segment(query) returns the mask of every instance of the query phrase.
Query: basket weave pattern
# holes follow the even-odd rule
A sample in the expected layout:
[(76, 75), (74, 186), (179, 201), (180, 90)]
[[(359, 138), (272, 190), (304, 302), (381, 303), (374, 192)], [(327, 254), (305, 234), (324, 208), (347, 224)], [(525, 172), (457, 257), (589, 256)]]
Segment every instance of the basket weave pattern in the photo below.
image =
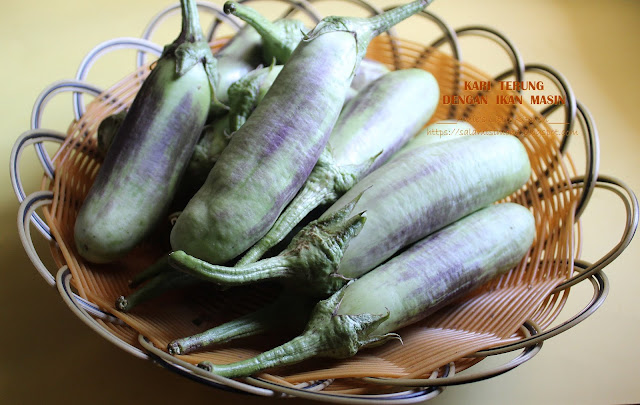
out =
[[(521, 263), (508, 273), (423, 321), (400, 331), (404, 344), (392, 342), (345, 360), (312, 360), (293, 366), (271, 370), (262, 377), (285, 385), (309, 381), (335, 379), (325, 390), (355, 394), (372, 393), (395, 389), (358, 379), (364, 377), (427, 378), (453, 361), (457, 370), (468, 368), (479, 361), (479, 357), (467, 357), (478, 351), (516, 341), (525, 337), (522, 326), (528, 320), (544, 330), (557, 318), (568, 296), (568, 290), (552, 293), (555, 287), (572, 276), (580, 241), (579, 227), (573, 225), (575, 208), (580, 195), (569, 180), (576, 173), (568, 156), (559, 152), (560, 140), (542, 117), (529, 105), (484, 105), (452, 107), (441, 103), (430, 122), (452, 118), (470, 121), (478, 131), (501, 130), (517, 136), (527, 149), (532, 166), (532, 176), (523, 188), (507, 199), (530, 208), (535, 215), (537, 235), (533, 246)], [(173, 293), (138, 307), (130, 313), (119, 313), (114, 306), (115, 298), (131, 293), (127, 285), (131, 277), (168, 251), (169, 221), (164, 224), (163, 233), (146, 242), (123, 260), (108, 265), (93, 265), (83, 260), (74, 249), (73, 232), (75, 218), (100, 165), (95, 134), (101, 119), (129, 106), (150, 68), (146, 66), (115, 85), (90, 104), (82, 118), (68, 129), (68, 137), (55, 156), (56, 175), (53, 180), (45, 177), (41, 188), (53, 191), (55, 200), (44, 212), (56, 242), (52, 247), (53, 256), (59, 266), (67, 265), (72, 272), (72, 283), (78, 294), (124, 321), (126, 326), (101, 321), (113, 334), (136, 346), (138, 334), (145, 336), (157, 347), (164, 348), (171, 340), (200, 332), (258, 307), (274, 296), (275, 288), (271, 286), (234, 289), (220, 292), (204, 285)], [(491, 77), (437, 49), (384, 35), (371, 42), (367, 57), (383, 62), (393, 69), (422, 68), (432, 73), (439, 83), (441, 94), (467, 95), (460, 84), (466, 81), (490, 81)], [(216, 363), (225, 363), (250, 357), (293, 337), (274, 334), (263, 338), (236, 342), (180, 358), (194, 364), (206, 360)], [(516, 93), (500, 90), (496, 85), (488, 95)], [(225, 41), (212, 42), (212, 49), (217, 50)]]

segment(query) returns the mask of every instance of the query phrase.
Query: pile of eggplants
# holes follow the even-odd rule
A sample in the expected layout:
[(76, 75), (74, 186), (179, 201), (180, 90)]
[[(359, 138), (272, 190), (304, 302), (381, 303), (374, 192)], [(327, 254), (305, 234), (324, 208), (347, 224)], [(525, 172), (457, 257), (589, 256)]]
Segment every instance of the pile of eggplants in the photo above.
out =
[(182, 29), (175, 41), (166, 47), (128, 110), (104, 120), (98, 129), (98, 146), (104, 160), (75, 221), (75, 243), (78, 254), (91, 263), (105, 263), (122, 259), (172, 214), (176, 218), (169, 237), (171, 252), (136, 276), (131, 285), (137, 290), (116, 302), (116, 309), (130, 312), (139, 303), (185, 285), (209, 283), (225, 288), (277, 279), (283, 286), (280, 298), (256, 311), (196, 335), (174, 340), (166, 350), (176, 356), (280, 327), (285, 320), (296, 328), (297, 337), (254, 358), (231, 364), (200, 364), (211, 372), (235, 378), (316, 356), (342, 358), (354, 355), (362, 348), (401, 338), (396, 332), (519, 264), (536, 238), (534, 218), (528, 209), (513, 203), (495, 204), (521, 188), (529, 180), (531, 168), (526, 150), (516, 137), (497, 133), (457, 136), (433, 135), (446, 127), (450, 133), (473, 133), (473, 127), (462, 121), (440, 122), (426, 128), (439, 103), (439, 86), (432, 74), (419, 69), (391, 71), (383, 64), (363, 58), (371, 39), (425, 8), (430, 0), (417, 0), (370, 18), (328, 16), (310, 30), (294, 19), (270, 21), (249, 7), (228, 1), (223, 9), (248, 23), (215, 55), (203, 37), (195, 0), (181, 0)]

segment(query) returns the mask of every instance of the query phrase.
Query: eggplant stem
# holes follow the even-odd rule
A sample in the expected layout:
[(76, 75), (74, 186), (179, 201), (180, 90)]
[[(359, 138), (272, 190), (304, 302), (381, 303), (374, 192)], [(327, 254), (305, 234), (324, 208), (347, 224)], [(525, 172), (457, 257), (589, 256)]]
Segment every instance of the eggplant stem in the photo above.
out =
[(393, 26), (412, 15), (422, 10), (434, 1), (432, 0), (417, 0), (410, 3), (394, 8), (383, 13), (369, 18), (370, 34), (372, 38), (386, 31)]
[(275, 25), (275, 24), (262, 15), (253, 8), (240, 4), (234, 1), (227, 1), (223, 7), (223, 11), (227, 14), (231, 14), (241, 19), (251, 26), (262, 36), (265, 41), (274, 42), (279, 42), (282, 40), (281, 33)]
[(278, 328), (295, 329), (295, 333), (301, 333), (308, 319), (315, 301), (306, 296), (302, 296), (295, 294), (283, 294), (273, 302), (238, 318), (194, 335), (172, 341), (168, 346), (169, 353), (173, 355), (184, 355), (217, 344), (227, 343), (233, 340), (257, 335)]
[(176, 42), (191, 42), (191, 43), (204, 41), (204, 35), (203, 35), (199, 19), (199, 15), (196, 2), (195, 0), (181, 0), (182, 18), (182, 26), (180, 35)]
[(223, 9), (226, 14), (232, 14), (244, 21), (255, 29), (260, 34), (263, 39), (263, 45), (266, 59), (268, 60), (274, 57), (280, 64), (284, 64), (289, 58), (294, 50), (298, 45), (304, 34), (305, 28), (303, 22), (293, 19), (283, 19), (273, 22), (269, 20), (254, 9), (234, 1), (228, 1), (224, 4)]
[(312, 222), (303, 228), (293, 239), (289, 245), (280, 255), (255, 262), (234, 267), (215, 265), (192, 256), (183, 251), (172, 252), (169, 256), (169, 264), (178, 270), (203, 280), (226, 286), (238, 286), (269, 279), (278, 279), (289, 282), (296, 290), (305, 290), (312, 294), (325, 297), (334, 292), (345, 284), (345, 280), (335, 276), (340, 262), (351, 240), (358, 235), (365, 223), (366, 217), (363, 212), (350, 217), (349, 216), (362, 193), (344, 207), (328, 216)]
[(291, 277), (295, 274), (295, 270), (291, 264), (291, 259), (286, 257), (278, 256), (244, 266), (236, 267), (228, 267), (212, 264), (187, 254), (183, 251), (174, 251), (169, 256), (169, 264), (178, 270), (203, 280), (227, 286), (241, 285), (268, 279), (274, 279)]
[(368, 313), (353, 315), (335, 315), (348, 286), (345, 286), (328, 298), (319, 302), (314, 308), (307, 326), (302, 334), (283, 344), (249, 359), (222, 365), (208, 363), (202, 364), (202, 368), (206, 369), (215, 374), (230, 378), (247, 376), (273, 367), (284, 366), (297, 363), (313, 357), (346, 358), (354, 356), (361, 347), (375, 344), (378, 341), (389, 338), (385, 336), (371, 336), (371, 332), (375, 330), (379, 324), (388, 319), (389, 313), (377, 315)]
[(308, 41), (313, 39), (323, 34), (340, 31), (352, 33), (356, 41), (357, 53), (357, 63), (354, 65), (353, 74), (366, 53), (367, 48), (372, 39), (383, 32), (387, 31), (395, 25), (423, 9), (430, 4), (433, 0), (415, 0), (415, 1), (396, 7), (381, 14), (367, 18), (332, 16), (327, 17), (322, 20), (307, 34), (303, 40)]
[(117, 298), (115, 305), (118, 310), (125, 312), (129, 311), (138, 305), (159, 296), (165, 292), (189, 286), (198, 282), (198, 279), (187, 275), (183, 273), (172, 270), (168, 270), (160, 273), (151, 279), (145, 284), (127, 296), (121, 296)]
[(322, 338), (316, 333), (305, 333), (284, 344), (260, 354), (252, 358), (228, 364), (215, 364), (207, 363), (199, 366), (217, 375), (231, 378), (251, 375), (257, 372), (270, 368), (285, 365), (297, 363), (316, 356), (324, 350)]
[(166, 271), (172, 270), (168, 263), (168, 255), (165, 255), (154, 263), (135, 275), (129, 283), (129, 288), (136, 288), (146, 281), (158, 276)]
[(305, 183), (300, 191), (279, 217), (267, 234), (254, 245), (238, 262), (236, 266), (246, 265), (257, 261), (270, 249), (276, 245), (285, 238), (290, 231), (309, 213), (315, 208), (320, 205), (331, 201), (332, 194), (331, 189), (326, 187), (318, 181), (314, 181), (313, 172)]
[(169, 343), (167, 348), (170, 354), (175, 355), (183, 355), (188, 354), (215, 344), (225, 343), (238, 338), (253, 336), (264, 332), (270, 329), (271, 318), (261, 316), (257, 313), (252, 313), (247, 315), (215, 327), (198, 334), (175, 340)]

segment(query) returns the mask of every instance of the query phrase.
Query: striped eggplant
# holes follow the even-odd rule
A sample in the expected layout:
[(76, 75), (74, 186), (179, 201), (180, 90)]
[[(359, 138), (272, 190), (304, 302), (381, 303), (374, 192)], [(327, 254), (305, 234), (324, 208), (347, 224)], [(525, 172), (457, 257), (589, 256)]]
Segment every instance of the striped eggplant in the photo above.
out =
[(329, 17), (322, 20), (300, 43), (261, 102), (240, 129), (234, 134), (210, 173), (204, 185), (189, 202), (176, 221), (170, 236), (171, 247), (209, 262), (221, 264), (234, 258), (258, 241), (268, 230), (305, 181), (325, 147), (332, 128), (338, 117), (353, 75), (371, 38), (427, 6), (427, 0), (417, 0), (375, 17), (365, 19), (341, 17)]
[(381, 62), (372, 59), (364, 58), (361, 63), (355, 75), (351, 85), (352, 88), (359, 91), (365, 88), (370, 83), (386, 74), (390, 72), (389, 68)]
[(358, 93), (343, 109), (333, 129), (326, 148), (302, 188), (294, 199), (276, 221), (268, 233), (241, 258), (237, 265), (243, 265), (254, 262), (286, 236), (298, 222), (316, 207), (334, 202), (361, 179), (381, 165), (395, 152), (399, 149), (427, 123), (437, 107), (439, 95), (438, 83), (430, 73), (420, 69), (408, 69), (391, 72), (372, 82)]
[(428, 126), (421, 131), (390, 158), (391, 160), (402, 154), (417, 148), (444, 141), (455, 139), (461, 136), (472, 135), (476, 134), (472, 125), (464, 121), (458, 120), (443, 120), (434, 123)]
[(229, 86), (227, 93), (228, 113), (216, 119), (205, 127), (188, 165), (185, 180), (197, 186), (189, 198), (203, 185), (209, 173), (229, 142), (232, 134), (241, 127), (256, 106), (260, 102), (280, 71), (283, 66), (272, 66), (267, 68), (259, 67), (249, 72)]
[(292, 340), (250, 359), (228, 364), (214, 365), (206, 361), (198, 365), (217, 375), (228, 377), (247, 376), (269, 368), (289, 365), (314, 357), (346, 358), (354, 356), (362, 347), (376, 346), (390, 340), (399, 340), (401, 328), (424, 319), (439, 309), (509, 270), (519, 263), (530, 248), (535, 237), (535, 223), (531, 211), (513, 202), (489, 206), (463, 218), (418, 242), (397, 256), (344, 287), (327, 299), (317, 304), (304, 331)]
[(182, 175), (207, 118), (217, 83), (216, 61), (201, 31), (196, 4), (194, 0), (182, 0), (182, 31), (173, 43), (165, 47), (163, 53), (139, 91), (114, 138), (87, 196), (78, 213), (75, 224), (75, 244), (80, 255), (88, 261), (100, 263), (116, 260), (124, 256), (150, 233), (165, 215), (176, 191), (179, 180)]
[[(229, 105), (228, 112), (213, 118), (205, 126), (198, 140), (182, 181), (187, 184), (178, 192), (184, 194), (183, 198), (190, 199), (203, 184), (206, 178), (222, 151), (229, 142), (231, 134), (239, 128), (264, 96), (282, 67), (278, 65), (267, 68), (259, 67), (249, 72), (237, 80), (228, 87), (225, 102)], [(99, 126), (97, 134), (99, 151), (103, 156), (108, 149), (113, 138), (120, 126), (126, 114), (126, 109), (104, 119)], [(232, 60), (226, 58), (220, 60), (225, 61)], [(236, 74), (241, 70), (235, 69)]]
[[(360, 276), (385, 261), (401, 249), (443, 227), (485, 206), (510, 195), (527, 182), (531, 171), (528, 155), (523, 145), (516, 137), (508, 135), (488, 135), (464, 137), (415, 149), (396, 158), (369, 174), (335, 202), (321, 217), (304, 228), (284, 251), (277, 256), (242, 266), (226, 267), (212, 264), (181, 251), (172, 252), (169, 257), (170, 264), (178, 269), (206, 280), (224, 285), (241, 285), (272, 278), (281, 280), (296, 289), (320, 296), (326, 296), (334, 292), (349, 280)], [(349, 217), (353, 210), (359, 214)]]
[(317, 300), (307, 296), (295, 294), (283, 293), (274, 301), (262, 307), (257, 310), (198, 334), (175, 340), (169, 343), (168, 348), (169, 353), (174, 355), (191, 353), (213, 345), (227, 343), (233, 340), (253, 336), (274, 330), (287, 331), (292, 335), (296, 335), (302, 332), (317, 301)]

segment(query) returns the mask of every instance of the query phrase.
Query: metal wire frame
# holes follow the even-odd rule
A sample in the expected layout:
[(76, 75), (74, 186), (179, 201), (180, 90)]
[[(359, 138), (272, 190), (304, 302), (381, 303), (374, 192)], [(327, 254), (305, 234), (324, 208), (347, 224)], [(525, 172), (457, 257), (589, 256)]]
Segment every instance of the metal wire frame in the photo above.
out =
[[(242, 380), (254, 387), (265, 389), (268, 396), (272, 396), (276, 393), (311, 399), (319, 399), (336, 403), (358, 403), (367, 404), (384, 403), (405, 404), (421, 402), (436, 396), (442, 390), (430, 388), (413, 390), (392, 394), (366, 395), (355, 395), (320, 392), (316, 388), (323, 389), (323, 382), (316, 382), (309, 384), (303, 384), (292, 387), (283, 385), (263, 379), (254, 377), (247, 377)], [(218, 376), (179, 359), (155, 347), (144, 337), (140, 334), (139, 343), (167, 368), (173, 369), (177, 368), (187, 370), (193, 374), (190, 378), (203, 379), (205, 383), (237, 383), (237, 381)], [(454, 369), (447, 368), (444, 374), (448, 375)]]
[[(14, 190), (21, 204), (18, 214), (18, 231), (25, 250), (36, 269), (50, 285), (57, 287), (63, 299), (72, 311), (100, 335), (135, 356), (156, 361), (174, 372), (221, 389), (266, 396), (298, 396), (340, 403), (411, 403), (426, 400), (435, 396), (446, 386), (478, 381), (504, 373), (523, 363), (538, 353), (543, 341), (565, 331), (581, 322), (597, 310), (608, 294), (608, 281), (602, 270), (622, 253), (633, 237), (638, 225), (638, 201), (632, 190), (620, 180), (598, 174), (599, 164), (599, 149), (597, 129), (588, 110), (578, 102), (567, 80), (551, 67), (540, 64), (524, 64), (518, 51), (508, 38), (490, 27), (474, 26), (452, 29), (445, 21), (427, 10), (417, 14), (436, 24), (443, 32), (443, 36), (432, 42), (431, 47), (436, 48), (448, 44), (455, 59), (463, 61), (459, 38), (474, 35), (490, 39), (502, 47), (509, 56), (514, 67), (494, 77), (495, 82), (513, 75), (520, 82), (528, 72), (543, 74), (553, 81), (566, 99), (564, 131), (559, 150), (564, 153), (569, 142), (569, 135), (577, 119), (581, 128), (585, 143), (586, 162), (585, 175), (572, 179), (572, 185), (582, 191), (576, 209), (576, 220), (581, 216), (595, 188), (600, 188), (613, 192), (623, 201), (627, 217), (620, 242), (594, 264), (575, 260), (576, 276), (557, 286), (552, 293), (557, 293), (589, 278), (595, 292), (590, 302), (578, 313), (566, 321), (548, 330), (541, 331), (531, 322), (522, 326), (529, 332), (520, 341), (476, 353), (471, 356), (484, 357), (523, 349), (519, 356), (503, 365), (484, 372), (455, 375), (455, 367), (449, 365), (442, 376), (433, 375), (430, 379), (390, 379), (368, 378), (368, 382), (419, 388), (402, 393), (379, 396), (359, 396), (314, 392), (330, 382), (317, 382), (292, 388), (282, 386), (273, 382), (251, 377), (241, 382), (211, 375), (156, 348), (141, 335), (138, 340), (144, 351), (119, 339), (95, 319), (116, 323), (121, 321), (75, 294), (70, 287), (71, 274), (65, 266), (59, 270), (55, 279), (43, 263), (33, 245), (30, 230), (30, 223), (48, 240), (53, 240), (48, 226), (35, 212), (38, 208), (51, 203), (52, 192), (40, 191), (27, 196), (20, 180), (19, 163), (22, 152), (32, 144), (47, 177), (55, 177), (55, 167), (43, 146), (46, 141), (63, 142), (65, 134), (40, 128), (42, 114), (47, 103), (54, 95), (64, 92), (72, 92), (74, 117), (78, 120), (84, 113), (83, 93), (98, 97), (102, 90), (85, 82), (89, 69), (101, 55), (116, 49), (138, 49), (137, 66), (143, 66), (147, 52), (157, 55), (162, 51), (150, 39), (158, 24), (178, 9), (178, 5), (167, 8), (155, 16), (143, 32), (143, 38), (120, 38), (104, 42), (89, 52), (78, 68), (75, 80), (53, 83), (38, 96), (33, 108), (30, 130), (20, 136), (12, 149), (10, 171)], [(214, 13), (214, 19), (209, 30), (209, 40), (213, 38), (220, 23), (225, 22), (235, 29), (239, 28), (237, 21), (221, 12), (219, 5), (199, 1), (198, 8)], [(320, 17), (311, 5), (315, 1), (294, 0), (281, 0), (293, 6), (283, 16), (302, 10), (316, 22)], [(373, 15), (384, 11), (364, 0), (345, 0), (361, 6)], [(539, 112), (545, 118), (562, 106), (554, 105)], [(394, 47), (396, 64), (400, 58)], [(453, 117), (456, 112), (453, 108), (450, 113)], [(240, 0), (246, 2), (257, 0)]]
[[(37, 98), (32, 109), (31, 124), (31, 130), (35, 130), (40, 129), (43, 112), (49, 101), (55, 96), (64, 92), (83, 93), (88, 93), (95, 96), (101, 94), (103, 90), (98, 87), (92, 85), (84, 82), (73, 80), (64, 80), (55, 82), (43, 90)], [(40, 160), (46, 175), (53, 179), (54, 173), (54, 167), (51, 158), (43, 147), (41, 141), (35, 144), (38, 157)], [(75, 119), (78, 119), (77, 114)]]

